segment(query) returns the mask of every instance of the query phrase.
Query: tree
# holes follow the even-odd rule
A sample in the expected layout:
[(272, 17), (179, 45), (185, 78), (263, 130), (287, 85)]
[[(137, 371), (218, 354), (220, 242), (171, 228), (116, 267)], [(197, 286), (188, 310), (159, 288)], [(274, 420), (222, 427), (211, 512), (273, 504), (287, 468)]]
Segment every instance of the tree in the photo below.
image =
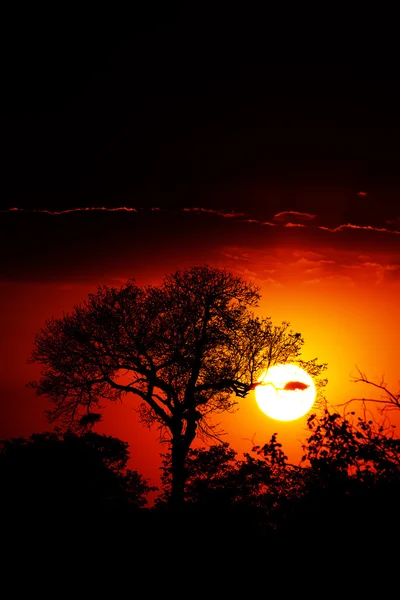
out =
[[(383, 541), (386, 535), (394, 537), (400, 529), (398, 505), (400, 498), (400, 440), (395, 435), (395, 426), (373, 421), (368, 415), (357, 417), (354, 412), (344, 416), (326, 410), (319, 414), (311, 414), (307, 421), (309, 434), (303, 446), (304, 455), (298, 465), (290, 465), (275, 432), (264, 446), (254, 446), (251, 453), (245, 453), (243, 460), (237, 460), (237, 454), (227, 443), (189, 450), (186, 461), (186, 478), (185, 491), (192, 517), (205, 537), (223, 528), (224, 535), (232, 532), (235, 538), (254, 540), (261, 537), (277, 549), (277, 542), (285, 552), (287, 546), (302, 540), (302, 549), (307, 539), (313, 544), (323, 535), (327, 545), (338, 539), (352, 539), (352, 548), (359, 547), (375, 535)], [(162, 480), (164, 493), (160, 499), (159, 507), (163, 508), (171, 490), (171, 453), (163, 455)]]
[(153, 489), (139, 473), (126, 468), (129, 457), (128, 444), (117, 438), (85, 431), (81, 436), (69, 431), (63, 433), (55, 431), (37, 434), (33, 434), (28, 438), (19, 438), (0, 441), (0, 478), (2, 493), (0, 502), (4, 514), (18, 515), (18, 520), (33, 524), (37, 519), (44, 524), (57, 525), (67, 521), (67, 514), (75, 522), (84, 522), (88, 530), (94, 530), (98, 525), (98, 520), (122, 512), (127, 515), (134, 508), (140, 508), (147, 503), (146, 495)]
[(299, 491), (293, 495), (284, 512), (278, 510), (277, 517), (281, 524), (281, 531), (289, 534), (291, 538), (307, 536), (311, 541), (320, 538), (322, 531), (327, 542), (350, 540), (354, 549), (359, 549), (373, 537), (378, 536), (382, 547), (386, 536), (395, 537), (399, 530), (398, 504), (400, 497), (400, 440), (395, 437), (395, 427), (384, 422), (378, 423), (369, 418), (367, 414), (358, 418), (354, 411), (344, 416), (326, 409), (320, 415), (310, 414), (307, 423), (310, 434), (303, 445), (304, 454), (295, 477)]
[(355, 481), (364, 485), (372, 486), (377, 482), (399, 480), (400, 470), (400, 441), (395, 435), (395, 426), (388, 424), (384, 419), (380, 424), (368, 417), (367, 413), (362, 417), (357, 417), (354, 411), (344, 416), (326, 409), (318, 418), (314, 413), (308, 417), (308, 427), (311, 433), (304, 446), (303, 464), (308, 462), (311, 470), (314, 474), (320, 488), (326, 485)]
[[(49, 319), (35, 337), (31, 361), (42, 365), (41, 378), (28, 384), (39, 394), (46, 394), (55, 406), (46, 413), (50, 422), (56, 421), (67, 427), (79, 427), (86, 414), (97, 419), (102, 399), (114, 401), (130, 395), (139, 397), (138, 416), (146, 426), (157, 425), (161, 439), (170, 442), (172, 462), (172, 483), (171, 504), (178, 508), (184, 500), (185, 460), (195, 436), (218, 437), (219, 433), (211, 419), (214, 414), (235, 409), (237, 402), (234, 395), (243, 397), (256, 386), (260, 375), (273, 364), (299, 360), (304, 341), (300, 334), (291, 331), (287, 322), (275, 327), (269, 318), (260, 318), (253, 313), (260, 300), (259, 288), (224, 270), (203, 266), (178, 271), (165, 277), (161, 286), (138, 287), (132, 279), (119, 289), (102, 286), (84, 302), (62, 317)], [(314, 376), (322, 371), (327, 365), (317, 365), (315, 360), (308, 363)]]
[[(229, 476), (237, 470), (236, 452), (230, 448), (228, 443), (212, 444), (209, 448), (189, 449), (185, 462), (185, 497), (188, 502), (197, 507), (205, 507), (216, 504), (223, 499), (225, 503), (231, 501), (232, 495), (228, 481)], [(162, 454), (161, 479), (163, 492), (157, 500), (156, 506), (162, 506), (168, 503), (171, 496), (172, 482), (172, 464), (171, 453)]]

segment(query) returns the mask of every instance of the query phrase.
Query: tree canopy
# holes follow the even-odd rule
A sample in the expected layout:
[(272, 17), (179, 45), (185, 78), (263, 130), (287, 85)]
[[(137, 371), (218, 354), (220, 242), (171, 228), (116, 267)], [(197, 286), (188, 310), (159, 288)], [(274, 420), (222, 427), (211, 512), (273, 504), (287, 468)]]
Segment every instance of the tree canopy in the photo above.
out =
[(88, 524), (95, 524), (97, 519), (117, 510), (126, 513), (135, 508), (144, 507), (147, 503), (147, 494), (154, 489), (138, 472), (127, 468), (129, 456), (128, 443), (117, 438), (88, 431), (78, 436), (74, 432), (49, 432), (32, 434), (29, 438), (17, 438), (0, 441), (0, 481), (2, 492), (0, 503), (5, 514), (18, 513), (20, 519), (40, 519), (56, 524), (58, 528), (66, 519), (67, 515), (81, 521), (88, 520)]
[(118, 289), (102, 286), (85, 301), (61, 318), (51, 318), (36, 335), (31, 360), (42, 365), (41, 378), (28, 384), (40, 394), (45, 394), (54, 405), (47, 413), (49, 419), (69, 428), (80, 428), (85, 420), (97, 420), (103, 399), (114, 401), (130, 395), (140, 398), (138, 409), (140, 420), (149, 427), (154, 424), (159, 428), (160, 438), (169, 440), (172, 449), (173, 501), (181, 502), (183, 498), (185, 457), (196, 435), (217, 436), (218, 432), (212, 418), (216, 413), (233, 410), (237, 404), (236, 396), (244, 396), (256, 386), (261, 374), (273, 364), (297, 361), (315, 377), (327, 367), (314, 361), (301, 361), (301, 352), (304, 341), (300, 334), (291, 330), (288, 321), (275, 326), (269, 317), (263, 318), (254, 314), (260, 299), (259, 287), (222, 269), (203, 266), (178, 271), (165, 277), (161, 285), (140, 287), (132, 279)]

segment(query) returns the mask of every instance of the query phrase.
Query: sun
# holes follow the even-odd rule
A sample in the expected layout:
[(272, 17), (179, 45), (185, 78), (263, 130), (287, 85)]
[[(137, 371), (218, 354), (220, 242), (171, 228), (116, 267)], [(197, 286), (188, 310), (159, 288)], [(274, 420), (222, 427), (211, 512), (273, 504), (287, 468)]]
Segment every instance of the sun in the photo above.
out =
[(260, 384), (255, 389), (256, 400), (261, 410), (268, 416), (274, 419), (285, 421), (289, 421), (297, 419), (303, 416), (310, 410), (314, 403), (316, 395), (316, 390), (314, 382), (312, 378), (304, 369), (292, 364), (279, 364), (271, 367), (263, 374), (259, 380)]

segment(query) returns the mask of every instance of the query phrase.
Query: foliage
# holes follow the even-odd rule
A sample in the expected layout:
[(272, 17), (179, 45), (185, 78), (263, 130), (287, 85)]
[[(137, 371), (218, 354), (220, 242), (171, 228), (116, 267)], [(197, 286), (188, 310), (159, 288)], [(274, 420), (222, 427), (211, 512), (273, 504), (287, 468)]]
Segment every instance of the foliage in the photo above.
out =
[(308, 461), (312, 471), (316, 473), (321, 483), (328, 478), (341, 476), (347, 480), (356, 479), (360, 482), (370, 485), (378, 479), (391, 479), (399, 476), (400, 462), (400, 440), (394, 436), (394, 426), (389, 427), (382, 424), (377, 424), (371, 419), (356, 416), (354, 411), (347, 415), (341, 415), (335, 412), (331, 413), (326, 409), (322, 416), (318, 417), (313, 413), (308, 419), (308, 427), (311, 432), (304, 447), (305, 452), (302, 461)]
[(129, 457), (128, 444), (114, 437), (88, 432), (80, 436), (72, 432), (56, 432), (32, 434), (29, 438), (18, 438), (1, 441), (0, 462), (0, 476), (2, 491), (1, 503), (5, 514), (18, 512), (21, 519), (24, 515), (28, 518), (39, 517), (47, 520), (62, 519), (65, 514), (81, 519), (88, 515), (98, 516), (117, 511), (146, 506), (148, 493), (152, 489), (138, 472), (125, 469)]
[(141, 398), (140, 416), (146, 424), (156, 423), (164, 430), (177, 414), (186, 424), (190, 419), (189, 413), (207, 430), (206, 420), (209, 413), (227, 410), (237, 404), (231, 396), (236, 386), (254, 385), (258, 375), (271, 364), (297, 359), (303, 343), (301, 335), (290, 332), (287, 323), (274, 327), (269, 319), (258, 319), (248, 309), (257, 305), (260, 296), (257, 287), (221, 270), (205, 267), (195, 268), (166, 277), (162, 286), (140, 288), (130, 280), (120, 290), (103, 286), (85, 302), (61, 319), (52, 318), (36, 336), (31, 360), (44, 366), (40, 382), (29, 383), (40, 394), (46, 394), (57, 406), (47, 413), (50, 419), (73, 425), (104, 398), (114, 400), (131, 392)]
[(146, 507), (148, 503), (148, 493), (157, 491), (158, 487), (149, 485), (148, 480), (143, 477), (137, 470), (127, 469), (123, 477), (124, 483), (124, 487), (128, 502), (130, 507), (137, 509)]
[[(208, 499), (212, 497), (215, 504), (217, 494), (228, 496), (227, 480), (236, 467), (236, 453), (227, 443), (213, 445), (208, 448), (189, 449), (185, 463), (185, 497), (187, 502), (199, 505), (208, 504)], [(172, 458), (170, 452), (162, 454), (161, 478), (163, 494), (158, 498), (158, 503), (168, 502), (171, 494), (172, 482)]]
[[(265, 513), (272, 510), (279, 503), (293, 494), (295, 487), (295, 474), (300, 468), (289, 464), (280, 444), (277, 440), (277, 434), (273, 434), (270, 441), (262, 447), (256, 446), (252, 449), (252, 453), (245, 453), (242, 460), (237, 460), (237, 452), (226, 443), (213, 445), (208, 448), (189, 449), (185, 465), (186, 471), (185, 497), (189, 503), (201, 508), (218, 506), (227, 508), (234, 506), (251, 509), (261, 509)], [(160, 503), (168, 501), (171, 490), (171, 453), (162, 455), (162, 475), (163, 493), (159, 498)]]
[[(171, 443), (173, 496), (178, 504), (183, 501), (184, 463), (189, 449), (196, 436), (218, 439), (220, 434), (212, 417), (220, 412), (234, 410), (237, 404), (234, 394), (244, 396), (255, 386), (262, 373), (272, 364), (299, 360), (304, 341), (299, 333), (292, 333), (287, 322), (275, 327), (269, 318), (258, 318), (253, 311), (260, 299), (259, 288), (226, 271), (205, 266), (179, 271), (166, 277), (160, 286), (138, 287), (132, 279), (119, 289), (103, 286), (86, 301), (61, 319), (51, 318), (36, 336), (31, 361), (42, 365), (41, 378), (28, 384), (40, 395), (44, 393), (55, 406), (47, 412), (49, 420), (58, 422), (63, 427), (79, 429), (93, 424), (98, 418), (102, 400), (116, 400), (132, 394), (140, 399), (138, 410), (141, 421), (148, 426), (157, 425), (162, 439)], [(316, 376), (327, 367), (314, 361), (300, 363)]]
[[(236, 452), (226, 444), (191, 450), (188, 454), (186, 465), (187, 475), (185, 492), (189, 502), (199, 511), (219, 511), (218, 515), (229, 514), (236, 527), (243, 525), (243, 514), (246, 514), (246, 527), (255, 517), (257, 534), (270, 535), (280, 534), (281, 538), (301, 536), (311, 540), (322, 530), (333, 539), (345, 536), (355, 536), (359, 543), (370, 534), (390, 535), (390, 531), (400, 531), (400, 518), (398, 514), (398, 503), (400, 499), (400, 441), (394, 434), (394, 428), (354, 414), (342, 415), (324, 410), (320, 415), (312, 414), (308, 420), (309, 434), (304, 444), (304, 455), (299, 465), (290, 464), (275, 433), (267, 444), (253, 447), (252, 452), (244, 454), (243, 460), (238, 460)], [(163, 472), (164, 495), (162, 500), (167, 501), (170, 490), (170, 455), (164, 455)]]
[(309, 435), (304, 445), (304, 453), (301, 463), (301, 493), (286, 514), (285, 523), (281, 529), (302, 535), (306, 533), (310, 536), (318, 535), (322, 527), (331, 540), (347, 537), (357, 544), (366, 543), (371, 535), (379, 535), (382, 540), (393, 531), (400, 531), (398, 504), (400, 500), (400, 440), (394, 436), (394, 427), (375, 422), (365, 417), (356, 417), (355, 413), (341, 415), (326, 409), (320, 417), (312, 413), (308, 419)]

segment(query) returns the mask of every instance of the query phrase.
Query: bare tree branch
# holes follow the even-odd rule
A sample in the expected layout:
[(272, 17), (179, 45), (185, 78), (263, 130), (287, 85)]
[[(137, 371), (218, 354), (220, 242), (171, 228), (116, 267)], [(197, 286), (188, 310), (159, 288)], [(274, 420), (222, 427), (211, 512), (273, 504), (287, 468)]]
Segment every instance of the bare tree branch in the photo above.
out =
[(400, 409), (400, 394), (395, 394), (389, 390), (383, 378), (381, 380), (379, 384), (369, 379), (366, 374), (357, 367), (358, 375), (352, 377), (354, 383), (363, 383), (373, 387), (384, 392), (383, 397), (379, 398), (353, 398), (343, 403), (337, 404), (338, 407), (347, 407), (353, 403), (363, 403), (365, 407), (367, 402), (378, 406), (377, 410), (382, 414), (394, 410)]

